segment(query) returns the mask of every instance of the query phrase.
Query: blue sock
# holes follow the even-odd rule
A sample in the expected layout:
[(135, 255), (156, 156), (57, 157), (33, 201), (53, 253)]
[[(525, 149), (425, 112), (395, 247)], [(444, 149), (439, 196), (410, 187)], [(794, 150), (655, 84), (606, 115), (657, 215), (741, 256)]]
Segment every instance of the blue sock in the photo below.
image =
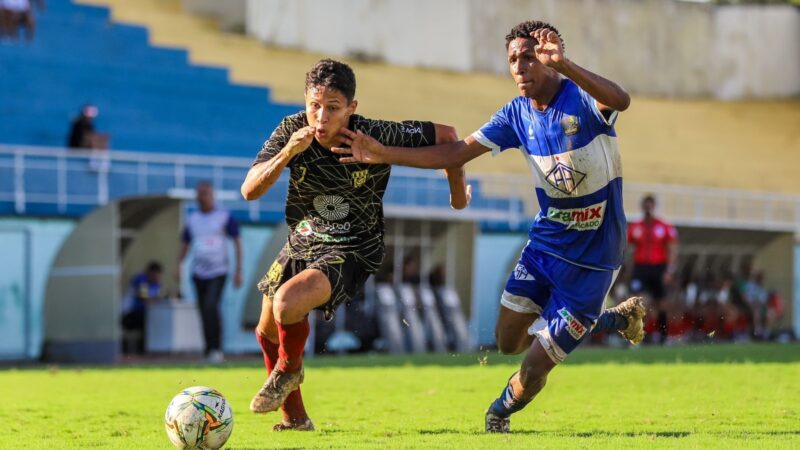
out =
[(523, 401), (518, 399), (514, 396), (513, 391), (509, 382), (500, 395), (492, 404), (489, 409), (498, 416), (503, 418), (508, 417), (512, 414), (523, 409), (531, 401)]
[(628, 322), (626, 318), (620, 314), (615, 312), (604, 311), (598, 319), (596, 324), (591, 333), (610, 332), (623, 330), (628, 327)]

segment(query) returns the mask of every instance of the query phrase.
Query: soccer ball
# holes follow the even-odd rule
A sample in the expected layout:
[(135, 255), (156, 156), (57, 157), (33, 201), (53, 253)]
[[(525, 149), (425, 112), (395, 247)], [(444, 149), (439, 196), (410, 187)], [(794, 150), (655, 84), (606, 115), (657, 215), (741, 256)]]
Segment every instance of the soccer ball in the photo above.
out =
[(165, 429), (170, 440), (178, 449), (220, 449), (225, 443), (233, 430), (233, 415), (231, 407), (220, 392), (212, 388), (201, 386), (185, 388), (173, 398), (168, 407), (165, 414)]

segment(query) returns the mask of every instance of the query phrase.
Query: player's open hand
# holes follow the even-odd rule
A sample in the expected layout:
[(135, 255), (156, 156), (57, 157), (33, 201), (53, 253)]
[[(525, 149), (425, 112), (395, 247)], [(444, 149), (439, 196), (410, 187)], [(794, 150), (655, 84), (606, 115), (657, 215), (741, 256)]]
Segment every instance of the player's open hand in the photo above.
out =
[(289, 151), (290, 155), (294, 156), (306, 150), (310, 146), (315, 134), (315, 128), (311, 126), (306, 126), (294, 132), (287, 143), (285, 148)]
[(557, 33), (551, 30), (545, 28), (541, 28), (532, 32), (531, 35), (537, 42), (534, 48), (535, 54), (539, 62), (549, 67), (556, 68), (565, 62), (566, 58), (564, 54), (563, 44)]
[(345, 163), (355, 163), (378, 164), (384, 163), (383, 157), (385, 153), (385, 147), (378, 141), (360, 131), (354, 132), (345, 128), (341, 128), (340, 133), (342, 143), (349, 146), (349, 148), (337, 147), (331, 148), (331, 151), (340, 155), (346, 155), (339, 158), (340, 162)]

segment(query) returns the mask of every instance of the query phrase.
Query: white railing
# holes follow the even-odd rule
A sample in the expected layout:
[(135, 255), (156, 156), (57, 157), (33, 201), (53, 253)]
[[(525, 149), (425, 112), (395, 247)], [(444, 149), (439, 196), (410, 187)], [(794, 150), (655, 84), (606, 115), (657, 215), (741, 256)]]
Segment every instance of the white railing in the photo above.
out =
[[(76, 208), (102, 205), (115, 198), (155, 195), (166, 195), (177, 198), (192, 198), (194, 185), (200, 180), (209, 180), (214, 183), (218, 200), (230, 210), (245, 212), (252, 221), (262, 220), (265, 214), (281, 215), (284, 210), (288, 176), (284, 174), (273, 189), (259, 200), (247, 202), (239, 195), (239, 187), (252, 162), (249, 158), (223, 157), (119, 151), (91, 151), (41, 147), (0, 145), (0, 202), (12, 203), (15, 214), (38, 213), (43, 206), (48, 213), (77, 215)], [(387, 217), (403, 217), (414, 216), (439, 219), (502, 221), (512, 223), (525, 222), (521, 202), (495, 196), (476, 196), (474, 207), (462, 213), (449, 209), (449, 188), (443, 175), (435, 171), (396, 167), (393, 171), (385, 199)]]
[[(217, 187), (217, 198), (228, 208), (247, 212), (250, 219), (259, 221), (263, 213), (283, 214), (287, 179), (285, 174), (268, 194), (257, 201), (246, 202), (238, 195), (239, 187), (252, 161), (248, 158), (223, 157), (117, 151), (97, 152), (36, 147), (0, 145), (0, 202), (13, 202), (15, 213), (27, 214), (32, 205), (51, 205), (60, 214), (69, 212), (70, 207), (101, 205), (114, 198), (150, 195), (167, 195), (179, 198), (192, 198), (194, 184), (201, 179), (211, 180)], [(639, 213), (639, 202), (644, 194), (654, 194), (658, 200), (659, 213), (677, 225), (800, 232), (800, 196), (795, 195), (741, 190), (625, 182), (624, 197), (627, 215), (635, 218)], [(470, 175), (470, 181), (477, 190), (472, 206), (464, 211), (452, 211), (448, 205), (449, 190), (440, 171), (394, 167), (385, 199), (386, 216), (505, 222), (514, 227), (527, 224), (540, 209), (528, 175)]]

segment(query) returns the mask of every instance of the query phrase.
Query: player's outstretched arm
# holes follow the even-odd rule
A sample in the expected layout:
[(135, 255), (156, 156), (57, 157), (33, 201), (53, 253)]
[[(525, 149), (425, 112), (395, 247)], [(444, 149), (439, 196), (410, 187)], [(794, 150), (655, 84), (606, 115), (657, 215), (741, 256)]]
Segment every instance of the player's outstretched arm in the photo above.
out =
[(294, 156), (306, 150), (310, 145), (314, 137), (315, 131), (314, 127), (308, 126), (295, 131), (289, 140), (283, 148), (274, 156), (268, 160), (254, 165), (249, 171), (241, 187), (242, 196), (249, 201), (258, 199), (269, 190), (279, 178), (282, 171)]
[(340, 157), (340, 161), (346, 163), (389, 164), (432, 169), (458, 168), (491, 149), (482, 145), (470, 136), (457, 142), (416, 148), (394, 147), (386, 147), (375, 139), (360, 131), (356, 132), (345, 129), (340, 130), (342, 143), (350, 147), (332, 147), (333, 152), (344, 156)]
[(580, 66), (566, 58), (561, 40), (558, 34), (548, 29), (539, 29), (530, 34), (538, 43), (535, 47), (536, 56), (541, 63), (554, 69), (574, 82), (596, 100), (598, 104), (598, 109), (605, 110), (624, 111), (630, 106), (630, 96), (625, 90), (615, 83)]
[[(463, 209), (467, 207), (471, 200), (471, 186), (466, 184), (466, 177), (464, 167), (459, 167), (445, 168), (450, 190), (450, 204), (453, 209)], [(436, 135), (436, 139), (435, 144), (451, 144), (459, 141), (455, 128), (450, 126), (438, 124), (434, 124)]]

